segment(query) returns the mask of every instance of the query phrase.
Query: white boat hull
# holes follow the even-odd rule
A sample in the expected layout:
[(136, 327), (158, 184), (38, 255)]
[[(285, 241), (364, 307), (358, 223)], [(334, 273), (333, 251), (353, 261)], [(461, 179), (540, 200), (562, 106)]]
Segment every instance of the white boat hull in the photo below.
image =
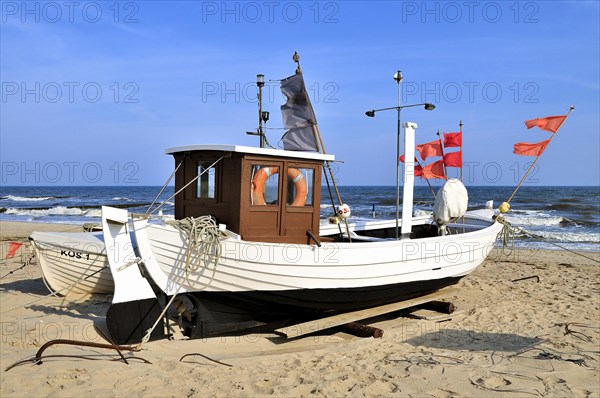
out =
[(291, 292), (302, 292), (306, 294), (318, 291), (326, 292), (341, 291), (371, 291), (391, 289), (390, 294), (402, 295), (395, 287), (416, 283), (438, 285), (437, 280), (452, 284), (471, 272), (486, 258), (502, 228), (500, 224), (489, 222), (489, 226), (475, 231), (462, 234), (414, 240), (382, 240), (367, 242), (339, 243), (326, 243), (319, 247), (311, 245), (248, 242), (232, 237), (222, 242), (223, 252), (217, 266), (202, 267), (196, 270), (186, 270), (187, 239), (182, 232), (171, 226), (150, 224), (145, 220), (134, 220), (134, 229), (140, 255), (149, 274), (161, 290), (168, 295), (190, 292), (213, 293), (232, 293), (267, 292), (278, 295), (287, 295)]
[[(171, 228), (154, 225), (155, 231), (150, 234), (157, 247), (150, 249), (150, 258), (158, 256), (162, 265), (161, 272), (152, 276), (163, 281), (164, 291), (170, 295), (178, 288), (180, 292), (193, 291), (226, 291), (307, 289), (306, 278), (297, 278), (309, 269), (317, 271), (317, 278), (311, 281), (311, 288), (328, 288), (332, 274), (340, 274), (342, 258), (338, 255), (343, 244), (324, 244), (321, 249), (304, 245), (279, 245), (231, 240), (225, 241), (224, 264), (218, 266), (220, 272), (211, 277), (200, 278), (196, 275), (189, 279), (195, 281), (190, 286), (183, 281), (179, 287), (178, 281), (185, 280), (185, 275), (167, 283), (164, 276), (172, 272), (167, 264), (175, 264), (174, 259), (180, 258), (187, 248), (181, 236)], [(109, 267), (102, 232), (84, 233), (68, 233), (34, 232), (30, 237), (40, 263), (45, 282), (51, 291), (62, 295), (101, 294), (113, 294), (114, 282)], [(395, 220), (364, 220), (351, 223), (351, 230), (362, 231), (395, 227)], [(385, 270), (383, 263), (376, 267), (370, 263), (363, 264), (361, 272), (356, 266), (352, 268), (359, 275), (369, 268), (378, 268), (379, 275), (369, 278), (373, 285), (388, 282), (391, 272)], [(480, 210), (467, 213), (466, 219), (468, 224), (489, 226), (491, 211)], [(334, 235), (339, 232), (337, 225), (322, 226), (321, 235)], [(468, 266), (453, 263), (452, 274), (469, 273)], [(350, 261), (347, 266), (361, 260), (351, 252), (344, 250), (344, 261)], [(338, 280), (340, 287), (353, 287), (357, 282), (345, 277)], [(423, 278), (441, 277), (443, 273), (431, 271), (428, 275), (423, 270), (417, 271)], [(401, 283), (406, 282), (413, 271), (407, 269), (403, 277), (396, 275), (393, 279)], [(408, 255), (417, 248), (414, 244), (405, 246), (404, 252)], [(415, 218), (415, 224), (430, 222), (428, 217)], [(265, 275), (276, 275), (276, 279), (265, 284)], [(267, 264), (258, 268), (250, 265), (256, 262)], [(163, 233), (171, 237), (163, 242)], [(138, 229), (147, 228), (137, 222)], [(288, 264), (287, 260), (295, 260), (296, 264)], [(314, 262), (318, 257), (322, 257), (322, 262)], [(388, 267), (397, 262), (393, 258)], [(421, 244), (422, 239), (414, 242)], [(438, 261), (429, 257), (429, 261)]]
[(42, 270), (43, 277), (49, 289), (53, 292), (64, 296), (88, 294), (111, 294), (114, 290), (114, 283), (108, 265), (103, 237), (102, 233), (65, 233), (33, 232), (30, 237)]

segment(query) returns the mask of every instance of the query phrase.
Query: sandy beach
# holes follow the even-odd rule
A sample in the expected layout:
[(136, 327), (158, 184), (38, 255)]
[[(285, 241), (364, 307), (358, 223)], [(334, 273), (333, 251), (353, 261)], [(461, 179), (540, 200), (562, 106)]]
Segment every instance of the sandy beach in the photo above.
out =
[(0, 221), (0, 241), (4, 242), (9, 241), (27, 241), (28, 236), (34, 231), (59, 232), (82, 232), (83, 230), (82, 225), (66, 224), (37, 223), (4, 221)]
[[(76, 231), (82, 228), (71, 225), (1, 222), (0, 227), (1, 253), (0, 270), (0, 305), (1, 343), (0, 396), (5, 397), (43, 396), (79, 397), (84, 396), (312, 396), (516, 397), (531, 396), (564, 397), (600, 397), (600, 267), (598, 263), (565, 251), (545, 250), (493, 250), (489, 258), (473, 273), (461, 281), (448, 300), (457, 305), (457, 312), (444, 321), (416, 319), (404, 311), (367, 322), (384, 330), (382, 339), (361, 338), (330, 330), (291, 340), (271, 334), (257, 334), (186, 341), (177, 333), (174, 339), (146, 343), (139, 352), (123, 352), (130, 365), (124, 364), (113, 350), (61, 345), (49, 347), (44, 354), (50, 356), (39, 366), (31, 362), (6, 370), (12, 363), (33, 357), (43, 343), (58, 338), (104, 343), (93, 324), (102, 320), (110, 302), (110, 296), (62, 297), (50, 296), (34, 258), (29, 264), (31, 249), (26, 242), (11, 260), (4, 260), (10, 241), (24, 241), (32, 230)], [(600, 252), (586, 252), (586, 256), (600, 260)], [(313, 329), (323, 329), (317, 322)]]

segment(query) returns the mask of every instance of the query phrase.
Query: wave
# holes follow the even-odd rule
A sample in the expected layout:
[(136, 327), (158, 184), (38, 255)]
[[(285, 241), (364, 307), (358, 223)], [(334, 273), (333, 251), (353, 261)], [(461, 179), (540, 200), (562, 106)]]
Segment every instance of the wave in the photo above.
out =
[[(96, 217), (101, 217), (101, 205), (79, 205), (77, 206), (31, 207), (27, 208), (0, 207), (0, 214), (27, 216), (73, 216)], [(131, 203), (127, 204), (111, 204), (111, 207), (128, 209), (129, 208), (141, 208), (149, 206), (149, 203)]]
[(48, 216), (73, 216), (96, 217), (101, 217), (101, 210), (96, 208), (92, 209), (82, 209), (75, 207), (70, 208), (62, 206), (57, 206), (45, 209), (35, 209), (13, 208), (9, 208), (3, 213), (8, 215), (31, 216), (37, 217)]
[(582, 233), (572, 232), (540, 231), (535, 231), (535, 235), (537, 235), (549, 240), (560, 242), (590, 243), (600, 243), (600, 233)]
[(527, 216), (507, 215), (505, 217), (508, 222), (517, 226), (552, 226), (569, 225), (569, 220), (559, 216), (546, 216), (546, 217), (538, 215)]
[(33, 201), (42, 201), (54, 199), (58, 198), (53, 196), (41, 197), (26, 197), (11, 195), (8, 195), (0, 197), (0, 200), (7, 200), (19, 202), (22, 201), (32, 202)]
[(574, 227), (583, 226), (580, 224), (589, 224), (589, 222), (580, 222), (566, 217), (550, 214), (552, 211), (548, 212), (533, 210), (512, 210), (505, 217), (509, 222), (519, 226), (551, 226)]
[(132, 199), (125, 197), (114, 197), (110, 200), (119, 201), (132, 201)]
[(416, 209), (413, 212), (413, 217), (429, 216), (433, 214), (431, 213), (433, 212), (424, 210)]

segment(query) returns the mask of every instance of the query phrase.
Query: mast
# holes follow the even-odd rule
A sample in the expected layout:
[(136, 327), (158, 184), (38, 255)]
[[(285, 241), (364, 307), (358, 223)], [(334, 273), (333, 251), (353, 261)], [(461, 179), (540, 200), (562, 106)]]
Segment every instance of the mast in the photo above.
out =
[(258, 73), (257, 77), (258, 95), (258, 105), (259, 107), (258, 112), (259, 124), (258, 131), (260, 143), (260, 148), (265, 148), (266, 146), (265, 138), (263, 130), (263, 123), (262, 100), (263, 102), (262, 92), (264, 85), (264, 75)]
[[(399, 229), (400, 183), (400, 151), (401, 129), (401, 83), (403, 79), (402, 73), (399, 69), (393, 78), (397, 82), (398, 90), (397, 122), (397, 148), (396, 161), (397, 165), (396, 170), (396, 217), (395, 238), (399, 240)], [(414, 141), (413, 143), (411, 156), (408, 153), (408, 148), (405, 147), (405, 176), (406, 174), (406, 169), (408, 165), (407, 159), (411, 159), (413, 184), (414, 182)], [(403, 219), (404, 217), (404, 209), (403, 211)], [(402, 229), (404, 232), (404, 227)]]
[(258, 74), (256, 82), (258, 89), (257, 100), (258, 98), (258, 115), (259, 123), (258, 127), (256, 131), (246, 132), (246, 134), (251, 135), (259, 135), (259, 147), (264, 148), (269, 147), (274, 148), (268, 141), (266, 137), (265, 132), (263, 128), (263, 122), (266, 126), (266, 123), (269, 119), (269, 111), (262, 111), (263, 99), (262, 90), (264, 86), (265, 82), (263, 74)]
[[(462, 143), (463, 123), (461, 119), (459, 122), (459, 129), (461, 136), (461, 144), (460, 149), (461, 155), (461, 159), (463, 159), (463, 154), (464, 156)], [(460, 177), (461, 183), (463, 180), (463, 161), (461, 161), (460, 173)]]

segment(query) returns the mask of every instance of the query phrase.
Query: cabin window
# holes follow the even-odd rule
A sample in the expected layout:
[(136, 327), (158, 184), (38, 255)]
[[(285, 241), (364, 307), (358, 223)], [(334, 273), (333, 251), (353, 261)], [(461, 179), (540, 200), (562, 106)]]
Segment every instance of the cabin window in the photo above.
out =
[(279, 166), (255, 165), (252, 168), (251, 200), (251, 204), (256, 205), (278, 205), (279, 201)]
[(313, 204), (314, 169), (308, 168), (303, 168), (287, 167), (287, 194), (286, 203), (290, 206), (312, 206)]
[(214, 161), (199, 161), (198, 164), (198, 174), (199, 176), (197, 180), (197, 198), (211, 199), (215, 199), (216, 167), (213, 165)]

